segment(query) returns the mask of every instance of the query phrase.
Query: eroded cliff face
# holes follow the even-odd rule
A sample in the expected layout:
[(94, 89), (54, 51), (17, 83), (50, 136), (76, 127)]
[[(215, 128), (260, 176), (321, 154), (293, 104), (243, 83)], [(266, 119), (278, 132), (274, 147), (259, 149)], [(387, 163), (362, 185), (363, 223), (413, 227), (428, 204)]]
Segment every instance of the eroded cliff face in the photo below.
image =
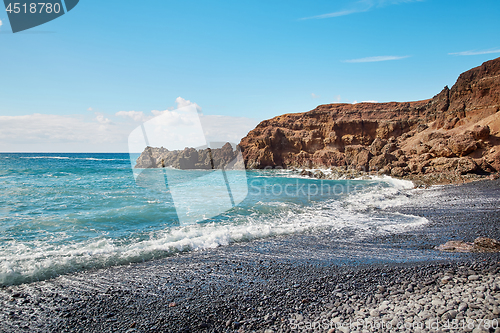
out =
[(284, 167), (288, 168), (345, 166), (364, 171), (373, 171), (400, 177), (433, 173), (451, 172), (459, 174), (500, 172), (500, 57), (461, 74), (451, 89), (445, 87), (439, 94), (428, 100), (409, 102), (338, 104), (321, 105), (309, 112), (282, 115), (262, 122), (241, 141), (240, 145), (247, 168)]

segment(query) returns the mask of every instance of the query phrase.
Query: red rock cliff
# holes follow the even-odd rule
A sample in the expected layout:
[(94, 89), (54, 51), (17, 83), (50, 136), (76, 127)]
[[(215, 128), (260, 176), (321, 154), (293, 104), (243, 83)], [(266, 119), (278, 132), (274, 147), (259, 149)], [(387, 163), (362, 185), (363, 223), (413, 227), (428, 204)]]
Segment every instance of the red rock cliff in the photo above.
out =
[(500, 170), (500, 149), (499, 145), (500, 119), (500, 57), (461, 74), (451, 89), (445, 88), (431, 99), (413, 102), (338, 104), (321, 105), (309, 112), (282, 115), (262, 122), (243, 139), (240, 144), (247, 168), (263, 168), (268, 166), (295, 167), (316, 167), (347, 166), (366, 171), (379, 171), (401, 177), (411, 175), (450, 171), (460, 174), (496, 172)]

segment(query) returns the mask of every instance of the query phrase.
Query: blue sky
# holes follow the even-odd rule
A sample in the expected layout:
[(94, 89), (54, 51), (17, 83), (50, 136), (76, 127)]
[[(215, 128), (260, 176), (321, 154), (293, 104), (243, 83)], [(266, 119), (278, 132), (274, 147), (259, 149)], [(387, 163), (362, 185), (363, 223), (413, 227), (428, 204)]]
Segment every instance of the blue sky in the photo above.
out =
[[(228, 129), (242, 134), (260, 121), (283, 113), (308, 111), (320, 104), (337, 102), (384, 101), (406, 101), (430, 98), (447, 85), (451, 87), (460, 73), (500, 55), (500, 2), (496, 0), (470, 1), (400, 1), (396, 0), (336, 1), (164, 1), (154, 0), (104, 1), (82, 0), (72, 11), (53, 21), (24, 32), (12, 34), (6, 12), (0, 12), (0, 151), (126, 151), (126, 133), (152, 115), (151, 111), (171, 109), (186, 101), (197, 104), (207, 118), (218, 119)], [(33, 135), (19, 136), (28, 127)]]

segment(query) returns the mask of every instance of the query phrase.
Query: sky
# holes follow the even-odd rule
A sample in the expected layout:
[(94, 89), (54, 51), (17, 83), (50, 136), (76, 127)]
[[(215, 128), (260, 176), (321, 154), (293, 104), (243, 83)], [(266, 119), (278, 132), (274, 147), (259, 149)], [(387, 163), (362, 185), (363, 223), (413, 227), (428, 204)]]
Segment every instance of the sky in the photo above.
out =
[(252, 1), (82, 0), (72, 11), (50, 22), (23, 32), (13, 34), (6, 11), (0, 11), (0, 152), (127, 152), (129, 133), (156, 115), (174, 113), (179, 106), (196, 105), (207, 138), (236, 142), (261, 121), (281, 114), (308, 111), (321, 104), (338, 103), (409, 101), (431, 98), (447, 85), (451, 87), (460, 73), (500, 56), (500, 2), (496, 0), (468, 1), (428, 0), (294, 1)]

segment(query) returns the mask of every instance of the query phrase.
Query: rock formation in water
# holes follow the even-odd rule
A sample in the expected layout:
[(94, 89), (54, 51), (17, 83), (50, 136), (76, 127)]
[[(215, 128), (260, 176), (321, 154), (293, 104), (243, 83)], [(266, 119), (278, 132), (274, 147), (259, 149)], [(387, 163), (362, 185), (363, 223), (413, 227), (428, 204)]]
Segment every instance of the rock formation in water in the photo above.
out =
[(348, 167), (364, 171), (372, 171), (399, 177), (415, 178), (421, 175), (450, 173), (455, 175), (476, 174), (488, 174), (500, 171), (500, 62), (499, 57), (461, 74), (451, 89), (445, 87), (439, 94), (428, 100), (409, 102), (340, 104), (321, 105), (310, 112), (287, 114), (263, 121), (242, 140), (240, 145), (247, 168), (283, 167), (287, 168), (338, 167)]
[(226, 143), (220, 148), (213, 149), (207, 148), (202, 148), (198, 149), (192, 148), (186, 148), (183, 150), (170, 150), (163, 148), (147, 147), (141, 154), (137, 160), (135, 168), (156, 168), (169, 167), (179, 169), (211, 169), (234, 168), (243, 168), (243, 161), (237, 161), (240, 154), (239, 150), (232, 147), (230, 143)]

